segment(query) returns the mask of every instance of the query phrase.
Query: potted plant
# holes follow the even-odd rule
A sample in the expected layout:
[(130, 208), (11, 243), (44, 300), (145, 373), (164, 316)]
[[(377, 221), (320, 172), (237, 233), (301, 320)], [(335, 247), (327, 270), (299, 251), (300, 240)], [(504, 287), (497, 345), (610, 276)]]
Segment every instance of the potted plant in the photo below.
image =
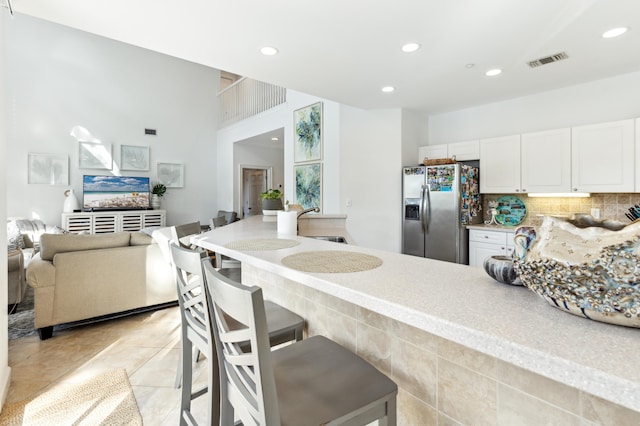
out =
[(159, 209), (161, 205), (160, 198), (163, 197), (166, 192), (167, 189), (165, 185), (161, 183), (157, 183), (152, 189), (151, 202), (151, 207), (154, 209)]
[(279, 189), (270, 189), (260, 194), (262, 199), (262, 207), (263, 213), (266, 209), (268, 211), (279, 210), (283, 210), (282, 198), (283, 194)]

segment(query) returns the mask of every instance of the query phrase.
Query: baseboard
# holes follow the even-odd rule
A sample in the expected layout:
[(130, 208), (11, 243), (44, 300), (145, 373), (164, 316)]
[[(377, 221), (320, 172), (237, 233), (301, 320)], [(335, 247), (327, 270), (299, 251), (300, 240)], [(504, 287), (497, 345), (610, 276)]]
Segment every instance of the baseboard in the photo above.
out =
[(11, 381), (11, 367), (6, 366), (4, 370), (2, 375), (2, 379), (0, 382), (1, 387), (0, 390), (0, 407), (4, 407), (6, 399), (8, 395), (9, 390)]

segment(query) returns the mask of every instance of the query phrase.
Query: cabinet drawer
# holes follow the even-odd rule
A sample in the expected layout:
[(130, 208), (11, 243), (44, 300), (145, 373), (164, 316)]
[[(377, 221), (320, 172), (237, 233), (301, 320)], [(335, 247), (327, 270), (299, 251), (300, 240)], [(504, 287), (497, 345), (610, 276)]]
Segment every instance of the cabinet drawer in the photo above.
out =
[(480, 242), (495, 244), (506, 246), (507, 242), (507, 237), (508, 233), (504, 232), (496, 231), (491, 231), (479, 230), (471, 229), (469, 233), (469, 241)]

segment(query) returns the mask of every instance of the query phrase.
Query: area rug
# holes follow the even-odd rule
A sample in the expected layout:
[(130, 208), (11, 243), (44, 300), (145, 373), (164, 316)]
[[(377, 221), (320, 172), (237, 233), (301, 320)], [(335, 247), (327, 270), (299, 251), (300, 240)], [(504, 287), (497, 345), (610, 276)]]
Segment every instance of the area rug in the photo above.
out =
[(14, 312), (8, 315), (8, 339), (12, 340), (36, 334), (36, 331), (34, 327), (34, 294), (33, 289), (28, 285), (23, 299), (17, 306)]
[(90, 426), (105, 425), (143, 425), (142, 419), (125, 369), (119, 369), (102, 374), (78, 384), (59, 384), (29, 401), (21, 401), (5, 405), (0, 414), (0, 425), (4, 426), (25, 425), (34, 426), (67, 425), (85, 425)]

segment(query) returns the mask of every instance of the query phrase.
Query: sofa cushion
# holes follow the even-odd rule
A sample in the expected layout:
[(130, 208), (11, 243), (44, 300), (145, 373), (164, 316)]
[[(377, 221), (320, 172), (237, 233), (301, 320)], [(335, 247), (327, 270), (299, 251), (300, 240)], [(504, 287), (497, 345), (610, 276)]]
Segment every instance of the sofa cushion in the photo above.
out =
[(130, 245), (133, 246), (143, 245), (147, 245), (151, 244), (155, 242), (151, 236), (145, 233), (141, 232), (131, 232), (130, 237)]
[(52, 261), (55, 254), (60, 253), (76, 251), (110, 248), (129, 246), (130, 240), (130, 232), (121, 232), (119, 233), (100, 234), (88, 235), (60, 234), (42, 234), (40, 241), (41, 247), (41, 255), (42, 259)]

